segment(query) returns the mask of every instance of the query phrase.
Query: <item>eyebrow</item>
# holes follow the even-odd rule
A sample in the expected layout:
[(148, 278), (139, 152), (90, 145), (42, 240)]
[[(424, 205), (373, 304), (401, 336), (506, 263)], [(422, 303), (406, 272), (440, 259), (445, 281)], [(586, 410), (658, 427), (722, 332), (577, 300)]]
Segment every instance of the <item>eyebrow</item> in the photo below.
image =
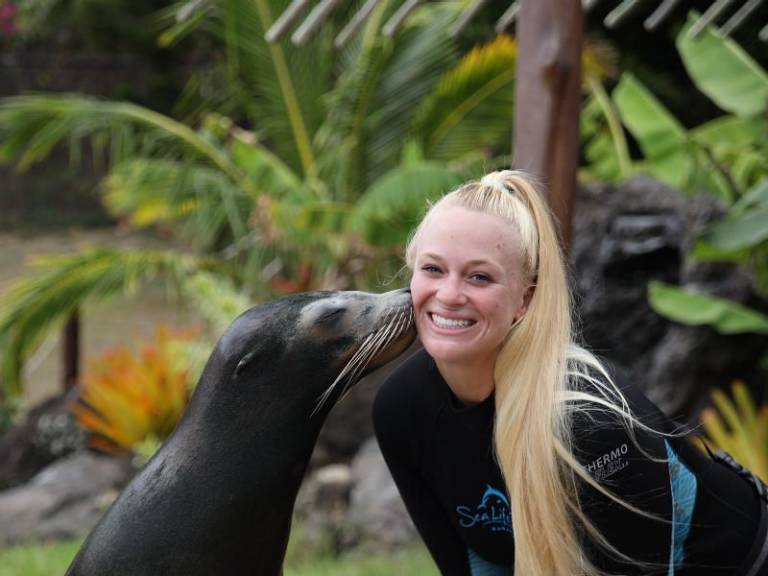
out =
[[(500, 269), (501, 265), (488, 260), (480, 259), (475, 259), (466, 263), (467, 266), (489, 265)], [(421, 260), (423, 258), (427, 258), (436, 260), (444, 263), (444, 259), (438, 255), (433, 253), (428, 252), (426, 253), (420, 254), (417, 260)]]

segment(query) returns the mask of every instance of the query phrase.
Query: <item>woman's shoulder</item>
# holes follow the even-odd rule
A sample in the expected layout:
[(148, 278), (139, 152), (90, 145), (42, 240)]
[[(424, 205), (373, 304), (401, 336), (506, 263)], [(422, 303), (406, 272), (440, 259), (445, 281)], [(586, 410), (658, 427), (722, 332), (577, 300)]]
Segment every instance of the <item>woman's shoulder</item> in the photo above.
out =
[(609, 427), (624, 428), (628, 421), (634, 419), (654, 430), (666, 431), (669, 424), (668, 418), (645, 394), (638, 385), (634, 382), (618, 367), (604, 363), (604, 372), (593, 369), (571, 378), (570, 389), (578, 394), (577, 399), (570, 404), (575, 417), (573, 422), (576, 429), (583, 426), (592, 427), (598, 423)]
[(385, 378), (376, 395), (376, 403), (384, 401), (401, 403), (406, 400), (411, 401), (421, 393), (432, 377), (432, 373), (436, 368), (432, 359), (424, 349), (419, 349), (404, 360)]
[(375, 420), (391, 419), (393, 417), (404, 423), (415, 419), (420, 420), (426, 417), (431, 413), (439, 411), (444, 399), (444, 394), (441, 394), (441, 377), (434, 361), (424, 349), (420, 349), (409, 356), (386, 377), (376, 394), (373, 406), (373, 415)]

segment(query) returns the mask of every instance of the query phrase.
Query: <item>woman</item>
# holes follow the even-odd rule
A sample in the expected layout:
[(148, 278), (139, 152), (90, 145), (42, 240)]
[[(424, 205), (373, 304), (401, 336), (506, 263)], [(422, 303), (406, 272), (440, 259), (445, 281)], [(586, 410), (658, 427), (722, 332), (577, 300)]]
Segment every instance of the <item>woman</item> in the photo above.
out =
[(463, 186), (436, 202), (418, 226), (406, 250), (416, 324), (424, 349), (405, 361), (382, 386), (374, 405), (374, 424), (381, 449), (410, 514), (443, 575), (489, 575), (562, 576), (608, 574), (768, 574), (765, 502), (759, 498), (753, 479), (700, 454), (671, 429), (662, 414), (634, 388), (615, 384), (596, 357), (574, 343), (564, 266), (552, 220), (544, 202), (524, 173), (503, 170)]

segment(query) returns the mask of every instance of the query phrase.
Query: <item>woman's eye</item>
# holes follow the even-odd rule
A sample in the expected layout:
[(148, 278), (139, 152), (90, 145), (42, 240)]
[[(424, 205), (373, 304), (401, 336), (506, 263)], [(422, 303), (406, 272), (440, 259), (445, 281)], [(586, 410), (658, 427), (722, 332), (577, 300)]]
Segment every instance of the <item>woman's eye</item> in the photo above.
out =
[(421, 267), (421, 270), (428, 273), (439, 273), (440, 269), (436, 266), (431, 264), (428, 264)]
[(491, 282), (491, 278), (487, 275), (482, 273), (475, 273), (470, 276), (470, 278), (473, 282), (480, 283), (486, 283)]

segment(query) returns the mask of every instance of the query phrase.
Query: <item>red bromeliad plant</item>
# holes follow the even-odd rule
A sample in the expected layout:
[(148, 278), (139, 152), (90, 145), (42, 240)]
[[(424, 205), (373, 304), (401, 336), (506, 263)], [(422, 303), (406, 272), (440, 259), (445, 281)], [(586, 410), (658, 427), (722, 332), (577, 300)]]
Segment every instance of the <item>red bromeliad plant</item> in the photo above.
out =
[(130, 452), (137, 449), (144, 442), (161, 442), (172, 432), (188, 401), (190, 394), (189, 370), (180, 364), (173, 347), (191, 339), (193, 334), (173, 331), (163, 326), (158, 326), (153, 344), (143, 346), (137, 354), (125, 346), (120, 346), (92, 362), (83, 378), (79, 398), (72, 408), (81, 426), (89, 433), (91, 446), (99, 450), (115, 454)]

